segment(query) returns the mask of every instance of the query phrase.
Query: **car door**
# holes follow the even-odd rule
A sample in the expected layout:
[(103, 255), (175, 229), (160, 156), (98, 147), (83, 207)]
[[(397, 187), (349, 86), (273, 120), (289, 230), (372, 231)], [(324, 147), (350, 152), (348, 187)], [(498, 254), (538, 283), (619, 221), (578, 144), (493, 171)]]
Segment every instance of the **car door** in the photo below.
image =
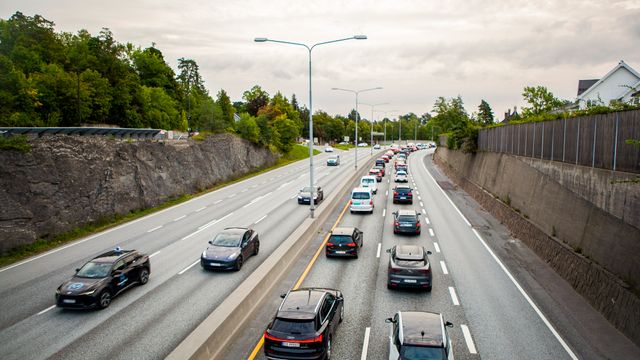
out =
[(114, 265), (112, 269), (112, 281), (114, 288), (114, 292), (117, 293), (127, 286), (130, 281), (129, 275), (125, 265), (125, 260), (124, 258), (117, 261)]
[(241, 253), (244, 259), (246, 259), (250, 254), (250, 250), (251, 248), (249, 239), (250, 240), (252, 232), (252, 230), (247, 230), (243, 235), (240, 246), (241, 246)]
[(356, 242), (360, 248), (363, 246), (363, 232), (357, 229), (355, 229)]
[(332, 336), (334, 336), (339, 318), (340, 317), (335, 315), (337, 315), (337, 305), (336, 298), (332, 293), (327, 293), (324, 300), (323, 309), (325, 314), (326, 320), (328, 322), (329, 330)]
[(399, 339), (398, 316), (397, 313), (392, 320), (389, 338), (389, 360), (399, 360), (399, 353), (400, 344)]

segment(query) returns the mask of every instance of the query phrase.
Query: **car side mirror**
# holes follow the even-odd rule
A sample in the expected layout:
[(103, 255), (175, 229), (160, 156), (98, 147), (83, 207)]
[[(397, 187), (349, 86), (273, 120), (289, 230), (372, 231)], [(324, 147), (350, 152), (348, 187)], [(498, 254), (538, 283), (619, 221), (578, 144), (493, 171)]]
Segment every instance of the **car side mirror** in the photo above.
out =
[(391, 253), (391, 249), (386, 249), (386, 253)]
[(445, 326), (449, 327), (453, 327), (453, 323), (452, 323), (448, 321), (445, 323)]
[(76, 273), (80, 271), (80, 268), (77, 268), (75, 269)]
[(213, 245), (213, 241), (211, 240), (207, 242), (211, 245)]
[(428, 254), (426, 255), (432, 255), (432, 252), (430, 251), (425, 252)]
[(385, 323), (394, 323), (393, 318), (386, 318), (385, 321)]
[(285, 298), (287, 294), (285, 293), (283, 293), (279, 296), (283, 299)]

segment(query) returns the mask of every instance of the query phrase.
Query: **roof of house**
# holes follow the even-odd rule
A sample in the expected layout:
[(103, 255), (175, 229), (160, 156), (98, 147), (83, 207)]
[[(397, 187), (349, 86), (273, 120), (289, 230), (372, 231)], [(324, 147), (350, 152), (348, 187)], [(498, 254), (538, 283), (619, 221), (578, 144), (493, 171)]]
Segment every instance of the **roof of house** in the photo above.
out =
[[(640, 80), (640, 74), (628, 65), (621, 59), (620, 62), (610, 71), (603, 77), (597, 81), (588, 88), (581, 93), (579, 91), (578, 99), (583, 99), (590, 92), (603, 82), (605, 81), (617, 71), (621, 68), (624, 68)], [(625, 94), (626, 96), (626, 91)]]
[(580, 95), (585, 91), (588, 89), (597, 82), (598, 82), (599, 79), (589, 79), (587, 80), (579, 80), (578, 91), (577, 95), (579, 96)]

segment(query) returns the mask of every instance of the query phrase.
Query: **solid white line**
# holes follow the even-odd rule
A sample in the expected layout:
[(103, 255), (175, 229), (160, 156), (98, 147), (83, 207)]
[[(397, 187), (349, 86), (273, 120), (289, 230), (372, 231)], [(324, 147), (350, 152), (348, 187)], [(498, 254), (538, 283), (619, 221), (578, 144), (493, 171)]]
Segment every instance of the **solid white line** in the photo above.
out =
[(441, 251), (438, 243), (436, 242), (434, 242), (434, 246), (437, 253), (440, 253)]
[[(425, 220), (426, 224), (430, 224), (430, 221), (428, 217), (425, 217)], [(426, 213), (425, 209), (422, 209), (424, 214), (426, 214)]]
[(37, 313), (37, 315), (41, 315), (51, 310), (57, 306), (55, 305), (53, 305)]
[(265, 194), (260, 197), (261, 198), (267, 197), (268, 196), (272, 194), (274, 192), (269, 192)]
[(429, 228), (429, 232), (430, 236), (434, 237), (432, 236), (434, 236), (434, 232), (432, 228)]
[(440, 261), (440, 263), (442, 270), (445, 275), (448, 274), (448, 270), (444, 261)]
[(386, 213), (386, 209), (383, 209), (383, 213), (382, 216), (385, 217)]
[(201, 207), (203, 208), (200, 208), (196, 210), (195, 211), (195, 212), (199, 212), (207, 208), (205, 207)]
[(463, 324), (460, 324), (461, 328), (468, 348), (470, 353), (473, 354), (477, 354), (477, 352), (470, 332), (467, 326)]
[(488, 246), (477, 231), (476, 229), (472, 228), (472, 230), (481, 243), (494, 259), (530, 305), (542, 320), (547, 327), (552, 333), (560, 343), (572, 359), (578, 360), (578, 358), (572, 351), (563, 339), (539, 309), (520, 285), (516, 280), (511, 274), (505, 266)]
[(149, 254), (149, 258), (151, 258), (155, 256), (156, 255), (162, 251), (159, 251), (161, 250), (157, 251), (153, 253), (150, 255)]
[(147, 233), (150, 233), (163, 227), (162, 226), (161, 224), (160, 226), (158, 226), (148, 230)]
[(436, 188), (438, 188), (449, 202), (454, 208), (462, 218), (468, 226), (471, 226), (470, 222), (467, 219), (449, 197), (444, 190), (440, 187), (435, 179), (430, 173), (423, 161), (422, 165), (425, 171), (432, 180), (436, 185)]
[(367, 356), (368, 348), (370, 333), (370, 327), (366, 327), (365, 331), (364, 340), (361, 356), (361, 360), (366, 360)]
[(377, 253), (376, 257), (379, 258), (381, 253), (381, 243), (378, 243), (377, 252)]
[(186, 215), (183, 215), (179, 217), (174, 219), (173, 221), (176, 222), (174, 221), (178, 221), (186, 217)]
[(181, 275), (200, 262), (200, 260), (195, 261), (193, 264), (190, 265), (186, 268), (179, 272), (178, 275)]
[(223, 201), (224, 200), (218, 200), (213, 203), (215, 205)]
[(449, 287), (449, 289), (450, 295), (452, 299), (453, 305), (457, 305), (456, 306), (460, 305), (457, 295), (454, 288), (453, 287)]
[(420, 207), (424, 208), (424, 205), (422, 201), (420, 201)]
[(255, 224), (257, 224), (263, 220), (268, 216), (266, 215), (263, 216), (254, 223)]

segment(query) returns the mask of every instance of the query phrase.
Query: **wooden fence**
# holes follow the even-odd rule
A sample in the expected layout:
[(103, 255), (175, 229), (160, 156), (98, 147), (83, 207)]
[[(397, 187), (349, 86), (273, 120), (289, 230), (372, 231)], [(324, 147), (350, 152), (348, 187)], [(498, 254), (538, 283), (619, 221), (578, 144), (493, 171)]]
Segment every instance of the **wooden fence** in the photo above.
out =
[(629, 139), (640, 140), (640, 110), (629, 111), (587, 116), (534, 123), (516, 124), (480, 130), (478, 140), (479, 151), (498, 152), (549, 160), (558, 161), (580, 165), (627, 172), (640, 173), (640, 147), (625, 143)]

